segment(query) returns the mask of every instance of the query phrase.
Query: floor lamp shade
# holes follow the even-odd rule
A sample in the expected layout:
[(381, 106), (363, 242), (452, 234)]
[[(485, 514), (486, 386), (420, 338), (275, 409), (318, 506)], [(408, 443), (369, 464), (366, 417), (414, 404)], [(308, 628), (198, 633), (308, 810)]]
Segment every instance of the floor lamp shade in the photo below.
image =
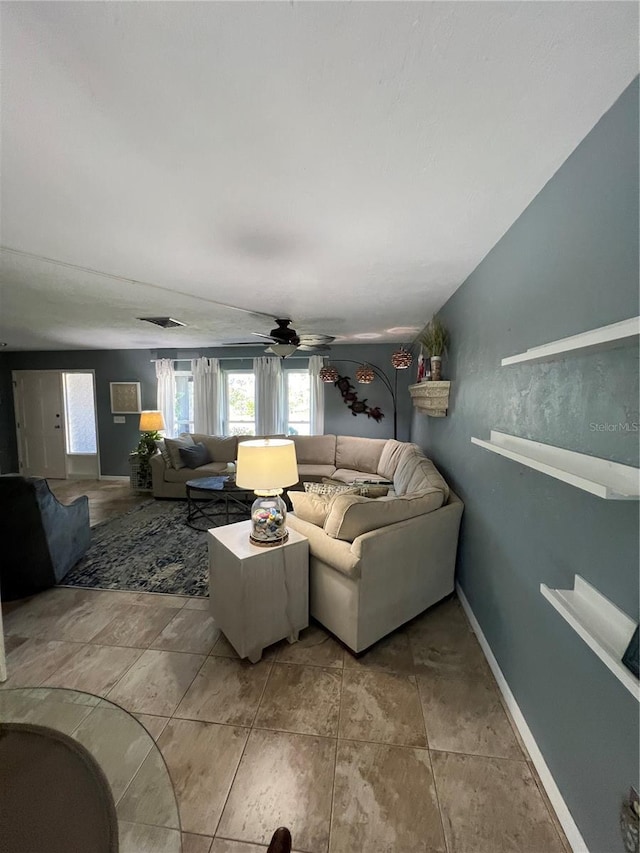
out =
[(288, 537), (286, 526), (286, 506), (280, 495), (283, 488), (298, 483), (297, 463), (294, 442), (286, 439), (261, 439), (239, 442), (236, 475), (236, 485), (241, 488), (252, 489), (258, 496), (252, 507), (251, 514), (251, 530), (250, 539), (254, 544), (265, 546), (282, 544)]
[(140, 415), (139, 428), (140, 432), (152, 432), (161, 431), (165, 429), (164, 417), (160, 411), (150, 410), (143, 410)]

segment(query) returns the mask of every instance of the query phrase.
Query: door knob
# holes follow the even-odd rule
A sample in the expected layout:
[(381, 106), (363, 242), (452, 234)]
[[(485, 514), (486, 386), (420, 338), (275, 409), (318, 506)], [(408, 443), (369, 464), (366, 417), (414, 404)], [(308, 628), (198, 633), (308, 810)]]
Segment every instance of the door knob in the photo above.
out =
[(60, 425), (55, 425), (54, 427), (55, 429), (59, 429), (61, 428)]

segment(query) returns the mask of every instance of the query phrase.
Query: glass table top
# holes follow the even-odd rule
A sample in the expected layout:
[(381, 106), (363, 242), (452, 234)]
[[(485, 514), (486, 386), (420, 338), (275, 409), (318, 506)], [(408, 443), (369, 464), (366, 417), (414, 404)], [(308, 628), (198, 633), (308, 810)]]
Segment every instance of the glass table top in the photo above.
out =
[(142, 850), (178, 853), (182, 851), (179, 813), (173, 786), (162, 755), (153, 738), (138, 719), (113, 703), (94, 695), (62, 688), (16, 688), (0, 690), (0, 722), (31, 723), (51, 728), (75, 738), (91, 753), (103, 770), (109, 783), (116, 807), (119, 829), (120, 853), (138, 853)]

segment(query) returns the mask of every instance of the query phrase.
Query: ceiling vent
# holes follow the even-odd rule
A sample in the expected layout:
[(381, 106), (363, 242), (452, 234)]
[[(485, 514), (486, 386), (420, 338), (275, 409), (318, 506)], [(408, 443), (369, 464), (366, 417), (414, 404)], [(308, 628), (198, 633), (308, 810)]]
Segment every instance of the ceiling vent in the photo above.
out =
[(184, 326), (187, 324), (170, 317), (143, 317), (138, 319), (142, 321), (148, 322), (166, 329)]

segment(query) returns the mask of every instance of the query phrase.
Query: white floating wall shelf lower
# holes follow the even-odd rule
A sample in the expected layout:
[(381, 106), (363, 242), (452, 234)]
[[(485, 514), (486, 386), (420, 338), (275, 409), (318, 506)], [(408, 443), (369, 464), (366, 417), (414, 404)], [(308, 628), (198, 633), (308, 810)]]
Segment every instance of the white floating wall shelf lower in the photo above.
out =
[(570, 590), (549, 588), (546, 584), (541, 584), (540, 591), (544, 596), (628, 690), (640, 701), (640, 681), (623, 665), (621, 660), (637, 624), (601, 593), (579, 575), (575, 575), (574, 588)]
[(601, 498), (611, 500), (638, 500), (640, 496), (640, 469), (618, 463), (492, 430), (490, 441), (472, 437), (471, 442), (481, 447), (588, 492)]

